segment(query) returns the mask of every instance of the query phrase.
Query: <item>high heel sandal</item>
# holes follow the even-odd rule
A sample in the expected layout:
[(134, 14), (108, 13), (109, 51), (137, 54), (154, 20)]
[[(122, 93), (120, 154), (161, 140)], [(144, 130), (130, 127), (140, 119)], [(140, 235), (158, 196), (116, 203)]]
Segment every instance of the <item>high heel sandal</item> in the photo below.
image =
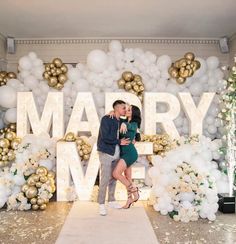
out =
[[(138, 187), (132, 185), (131, 192), (134, 197), (133, 199), (133, 203), (138, 201), (140, 197), (139, 193), (140, 191)], [(134, 194), (135, 193), (137, 194)]]
[(130, 208), (130, 207), (134, 202), (132, 196), (132, 190), (131, 192), (132, 188), (132, 185), (131, 185), (127, 188), (127, 192), (128, 198), (126, 204), (121, 208), (126, 209)]

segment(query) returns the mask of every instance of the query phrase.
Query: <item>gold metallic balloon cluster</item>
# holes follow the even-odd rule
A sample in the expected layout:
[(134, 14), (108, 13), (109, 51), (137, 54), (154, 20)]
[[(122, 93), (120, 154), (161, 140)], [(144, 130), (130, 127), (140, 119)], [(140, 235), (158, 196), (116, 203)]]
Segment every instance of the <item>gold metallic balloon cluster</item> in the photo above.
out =
[(21, 139), (16, 137), (16, 133), (12, 131), (8, 131), (4, 133), (3, 137), (0, 138), (0, 168), (3, 167), (7, 166), (9, 165), (11, 161), (15, 159), (15, 150), (19, 147), (17, 146), (21, 143)]
[(185, 82), (187, 78), (193, 76), (194, 72), (198, 69), (199, 69), (201, 65), (199, 61), (197, 60), (195, 60), (195, 56), (193, 53), (189, 52), (185, 54), (184, 57), (178, 60), (173, 63), (172, 64), (168, 71), (170, 75), (172, 78), (176, 79), (177, 83), (182, 84)]
[[(170, 138), (167, 134), (157, 134), (155, 135), (141, 135), (141, 141), (146, 142), (152, 142), (153, 144), (153, 154), (156, 155), (165, 156), (165, 152), (171, 150), (172, 146), (172, 142)], [(149, 155), (148, 157), (147, 157), (151, 162)]]
[(67, 77), (68, 68), (67, 67), (62, 61), (60, 58), (54, 58), (52, 62), (45, 65), (45, 71), (43, 74), (43, 78), (47, 80), (49, 86), (57, 89), (60, 90), (64, 87), (64, 83), (66, 82), (68, 78)]
[(0, 71), (0, 86), (6, 85), (7, 81), (10, 79), (16, 79), (17, 77), (15, 73), (13, 72)]
[(141, 75), (135, 74), (134, 74), (130, 71), (126, 71), (122, 73), (122, 78), (118, 80), (118, 84), (119, 88), (124, 89), (129, 92), (135, 94), (141, 101), (142, 102), (143, 100), (144, 86)]
[(43, 166), (39, 166), (36, 170), (36, 172), (30, 175), (26, 183), (22, 186), (21, 190), (32, 205), (32, 209), (35, 210), (44, 210), (46, 209), (46, 205), (49, 201), (49, 199), (48, 198), (44, 199), (39, 197), (38, 193), (43, 184), (48, 183), (51, 187), (51, 194), (55, 192), (56, 189), (55, 184), (55, 173), (52, 171), (48, 171), (48, 169), (47, 168)]
[(82, 161), (86, 161), (90, 158), (91, 150), (92, 152), (92, 147), (83, 137), (77, 136), (72, 132), (70, 132), (66, 134), (64, 138), (64, 141), (71, 142), (76, 142), (77, 147), (81, 160)]
[(4, 135), (2, 136), (4, 136), (5, 133), (12, 131), (12, 132), (16, 132), (16, 123), (10, 123), (8, 126), (0, 130), (0, 136)]

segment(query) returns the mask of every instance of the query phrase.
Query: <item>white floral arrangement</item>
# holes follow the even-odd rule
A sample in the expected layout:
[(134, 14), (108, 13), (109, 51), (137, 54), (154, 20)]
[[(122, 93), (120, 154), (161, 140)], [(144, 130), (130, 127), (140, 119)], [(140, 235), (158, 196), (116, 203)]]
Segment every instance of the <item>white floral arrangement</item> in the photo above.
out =
[[(202, 205), (203, 207), (204, 202), (207, 202), (207, 192), (211, 191), (211, 194), (216, 195), (216, 185), (213, 179), (208, 175), (198, 173), (192, 166), (185, 162), (180, 165), (178, 165), (175, 171), (179, 179), (176, 183), (169, 187), (169, 191), (171, 196), (172, 203), (174, 206), (174, 210), (168, 214), (176, 221), (180, 221), (185, 222), (194, 221), (198, 220), (200, 214), (204, 214), (202, 210)], [(214, 208), (218, 209), (218, 205), (214, 203)]]
[[(31, 203), (27, 200), (29, 200), (22, 191), (22, 186), (27, 182), (27, 178), (32, 174), (36, 172), (36, 169), (40, 166), (44, 166), (47, 170), (51, 171), (55, 171), (56, 140), (51, 138), (47, 134), (35, 135), (29, 134), (23, 138), (21, 143), (16, 151), (16, 158), (12, 165), (8, 167), (4, 167), (0, 172), (0, 208), (6, 205), (8, 210), (27, 210), (31, 208)], [(48, 182), (45, 182), (40, 188), (38, 192), (38, 196), (49, 200), (52, 196), (52, 191), (51, 187)]]
[(203, 218), (207, 218), (212, 221), (216, 218), (215, 214), (218, 209), (218, 193), (224, 193), (228, 191), (228, 181), (227, 176), (218, 169), (218, 164), (215, 160), (219, 159), (220, 155), (218, 151), (221, 146), (221, 140), (216, 140), (210, 141), (212, 139), (202, 136), (196, 140), (196, 136), (190, 140), (182, 138), (180, 139), (177, 147), (167, 153), (165, 157), (153, 156), (153, 167), (149, 169), (149, 174), (152, 180), (152, 190), (151, 203), (156, 211), (158, 211), (163, 215), (169, 214), (177, 221), (187, 222), (196, 220), (200, 217)]

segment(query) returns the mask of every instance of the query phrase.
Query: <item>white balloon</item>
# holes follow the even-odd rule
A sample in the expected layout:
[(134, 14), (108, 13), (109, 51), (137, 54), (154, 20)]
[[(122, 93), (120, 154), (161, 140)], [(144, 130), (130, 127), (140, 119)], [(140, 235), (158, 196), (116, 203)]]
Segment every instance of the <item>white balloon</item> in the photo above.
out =
[(32, 60), (27, 56), (23, 56), (25, 57), (20, 58), (19, 63), (19, 65), (22, 69), (26, 70), (30, 70), (32, 67)]
[(27, 77), (24, 79), (24, 82), (25, 86), (32, 90), (37, 87), (37, 86), (39, 83), (37, 79), (33, 76), (32, 75)]
[(4, 107), (5, 108), (12, 108), (16, 107), (17, 99), (17, 93), (15, 89), (9, 86), (5, 85), (6, 86), (1, 86), (0, 89), (0, 106)]
[(166, 70), (170, 67), (172, 62), (170, 57), (167, 55), (164, 55), (160, 56), (157, 60), (157, 65), (158, 69), (162, 71), (162, 70)]
[(206, 61), (207, 63), (208, 69), (212, 70), (217, 68), (219, 65), (219, 59), (217, 57), (213, 56), (209, 57), (208, 57)]
[(15, 108), (11, 108), (7, 110), (5, 114), (5, 117), (4, 117), (7, 122), (10, 123), (16, 123), (17, 121), (17, 109)]
[(109, 44), (109, 51), (112, 52), (117, 52), (122, 51), (122, 45), (120, 41), (116, 40), (112, 40)]
[(90, 70), (94, 72), (99, 73), (104, 71), (108, 63), (108, 59), (107, 55), (104, 51), (96, 49), (95, 49), (88, 54), (87, 59), (87, 64)]
[(72, 81), (72, 82), (76, 82), (80, 79), (81, 75), (79, 69), (77, 68), (72, 68), (68, 70), (68, 79)]

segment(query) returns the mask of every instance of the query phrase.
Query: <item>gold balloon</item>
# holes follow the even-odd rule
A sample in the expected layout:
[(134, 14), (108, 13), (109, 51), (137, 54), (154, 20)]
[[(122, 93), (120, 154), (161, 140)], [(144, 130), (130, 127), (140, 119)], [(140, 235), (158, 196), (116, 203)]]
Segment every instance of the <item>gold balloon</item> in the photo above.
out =
[(40, 210), (45, 210), (46, 208), (46, 204), (42, 204), (41, 206), (40, 204)]
[(63, 64), (62, 60), (59, 58), (54, 58), (52, 62), (57, 68), (60, 68)]
[(53, 178), (54, 180), (55, 176), (55, 172), (51, 171), (49, 171), (47, 175), (48, 178)]
[(57, 83), (55, 87), (57, 90), (61, 90), (64, 86), (63, 84), (59, 83)]
[(121, 79), (118, 80), (118, 84), (119, 88), (124, 88), (126, 81), (125, 80), (121, 78)]
[(16, 79), (17, 77), (15, 73), (13, 72), (8, 72), (7, 75), (8, 78), (11, 79)]
[(50, 76), (46, 70), (43, 74), (43, 78), (47, 80), (51, 77)]
[(21, 139), (19, 138), (14, 138), (11, 142), (11, 148), (15, 150), (18, 149), (19, 144), (21, 143)]
[(177, 78), (179, 76), (178, 69), (174, 67), (170, 67), (168, 71), (171, 77), (173, 78)]
[(125, 81), (129, 82), (133, 80), (134, 78), (134, 77), (133, 73), (129, 71), (125, 71), (124, 73), (123, 71), (122, 77)]
[(60, 69), (61, 69), (62, 73), (67, 73), (68, 69), (66, 65), (64, 64), (63, 64)]
[(43, 175), (41, 176), (40, 177), (40, 182), (44, 183), (48, 180), (47, 176)]
[(30, 176), (27, 180), (27, 184), (30, 186), (35, 186), (36, 182), (34, 181), (33, 177)]
[(21, 188), (22, 193), (23, 192), (25, 192), (29, 189), (29, 185), (28, 184), (24, 184)]
[(36, 174), (32, 174), (34, 175), (31, 175), (32, 179), (36, 182), (38, 182), (40, 178), (40, 176)]
[(0, 147), (4, 148), (8, 148), (10, 145), (9, 139), (8, 141), (6, 138), (0, 138)]
[(67, 76), (64, 74), (60, 74), (58, 77), (58, 81), (62, 84), (64, 84), (67, 80)]
[(8, 154), (7, 152), (8, 160), (10, 161), (15, 159), (15, 152), (13, 150), (9, 150)]
[(43, 183), (41, 182), (36, 182), (36, 185), (34, 185), (38, 188), (40, 188), (41, 187)]
[(180, 77), (179, 76), (176, 80), (178, 84), (183, 84), (186, 80), (186, 78)]
[(32, 198), (30, 201), (31, 204), (33, 205), (37, 204), (37, 198)]
[(186, 58), (183, 58), (179, 60), (179, 67), (185, 67), (187, 65), (187, 61)]
[(11, 131), (10, 131), (6, 133), (4, 137), (10, 141), (11, 141), (16, 137), (16, 133)]
[(47, 175), (48, 171), (46, 167), (42, 166), (39, 166), (36, 170), (36, 174), (41, 175), (39, 176), (43, 175)]
[(192, 66), (193, 71), (195, 71), (201, 67), (201, 63), (197, 60), (196, 60), (192, 61), (193, 68)]
[(32, 207), (33, 210), (38, 210), (39, 208), (40, 207), (36, 204), (33, 204)]
[(189, 52), (187, 53), (183, 56), (187, 59), (192, 60), (190, 61), (194, 60), (195, 56), (192, 52)]
[(189, 75), (189, 71), (186, 69), (182, 70), (179, 71), (179, 76), (183, 78), (187, 78)]
[(129, 82), (128, 81), (125, 85), (125, 90), (129, 91), (132, 87), (131, 83)]
[(40, 198), (37, 199), (37, 204), (40, 205), (44, 204), (44, 200)]
[(136, 74), (135, 73), (133, 80), (138, 83), (138, 82), (142, 82), (142, 77), (140, 75)]
[(25, 194), (26, 194), (26, 197), (30, 199), (35, 197), (36, 196), (38, 192), (36, 187), (32, 186), (30, 186), (28, 190), (27, 190)]
[(48, 81), (48, 85), (51, 87), (54, 87), (57, 83), (58, 81), (56, 77), (50, 77)]
[(65, 141), (70, 142), (75, 140), (75, 136), (73, 132), (68, 132), (65, 137)]

